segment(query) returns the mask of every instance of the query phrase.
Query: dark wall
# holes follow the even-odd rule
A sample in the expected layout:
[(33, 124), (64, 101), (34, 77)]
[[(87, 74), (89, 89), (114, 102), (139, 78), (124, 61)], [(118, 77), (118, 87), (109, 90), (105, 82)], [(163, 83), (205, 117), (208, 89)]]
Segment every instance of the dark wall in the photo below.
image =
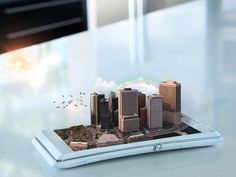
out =
[(64, 36), (83, 31), (87, 30), (87, 23), (86, 0), (5, 0), (0, 2), (0, 53), (2, 53), (17, 49), (31, 45), (43, 42)]

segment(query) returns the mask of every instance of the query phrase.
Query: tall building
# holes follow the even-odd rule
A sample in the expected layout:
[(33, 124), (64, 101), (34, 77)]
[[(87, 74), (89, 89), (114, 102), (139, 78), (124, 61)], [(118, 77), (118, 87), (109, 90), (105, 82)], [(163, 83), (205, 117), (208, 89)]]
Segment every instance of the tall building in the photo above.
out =
[(162, 121), (162, 106), (163, 100), (162, 96), (155, 94), (147, 97), (147, 104), (146, 102), (147, 110), (147, 126), (149, 129), (162, 128), (163, 124)]
[(109, 129), (111, 124), (111, 118), (109, 110), (109, 103), (107, 99), (103, 98), (102, 97), (100, 104), (100, 109), (99, 107), (100, 111), (101, 127), (101, 129)]
[(140, 109), (146, 106), (146, 94), (145, 94), (141, 92), (139, 92), (138, 95), (138, 114), (140, 118)]
[(114, 127), (117, 127), (118, 126), (118, 122), (119, 116), (118, 118), (119, 113), (118, 115), (118, 109), (114, 111), (113, 110), (112, 117), (112, 123)]
[(133, 89), (129, 88), (127, 88), (119, 90), (118, 109), (119, 119), (118, 126), (120, 131), (124, 133), (139, 131), (139, 126), (138, 107), (138, 90)]
[(139, 118), (140, 126), (144, 128), (147, 128), (147, 108), (146, 107), (142, 107), (141, 109), (140, 107), (140, 114)]
[(162, 82), (161, 83), (159, 87), (159, 93), (162, 97), (163, 95), (163, 119), (167, 122), (174, 124), (179, 124), (177, 123), (181, 122), (181, 84), (176, 82), (176, 81), (167, 80)]
[(101, 99), (105, 97), (105, 95), (103, 94), (98, 94), (95, 92), (93, 92), (90, 96), (90, 103), (91, 119), (91, 125), (99, 125), (101, 121), (100, 116), (100, 107)]
[(109, 108), (110, 112), (114, 111), (114, 110), (118, 109), (118, 98), (115, 93), (116, 92), (110, 92), (109, 97)]
[(110, 113), (113, 126), (118, 126), (118, 98), (115, 93), (116, 92), (110, 92), (109, 97), (109, 109)]

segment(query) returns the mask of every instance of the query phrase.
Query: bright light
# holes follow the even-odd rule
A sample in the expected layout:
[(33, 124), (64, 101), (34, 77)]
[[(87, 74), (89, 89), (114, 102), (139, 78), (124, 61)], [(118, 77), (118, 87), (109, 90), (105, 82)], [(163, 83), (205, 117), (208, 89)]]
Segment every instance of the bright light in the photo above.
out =
[(28, 59), (30, 54), (25, 51), (18, 51), (10, 53), (6, 56), (7, 58), (5, 63), (10, 67), (15, 70), (24, 71), (30, 70), (32, 66), (31, 60)]
[[(32, 88), (36, 90), (41, 89), (47, 82), (48, 73), (50, 68), (57, 67), (61, 64), (62, 60), (61, 56), (57, 54), (53, 53), (46, 53), (42, 52), (40, 46), (35, 47), (35, 46), (23, 49), (21, 49), (16, 51), (10, 52), (4, 55), (4, 60), (0, 61), (0, 79), (1, 77), (0, 83), (1, 85), (1, 82), (6, 82), (23, 83), (28, 85)], [(5, 78), (7, 79), (2, 79)]]
[(22, 49), (24, 50), (20, 50), (13, 52), (12, 52), (6, 55), (6, 59), (1, 62), (0, 61), (1, 74), (5, 77), (7, 77), (7, 81), (10, 82), (21, 83), (25, 83), (29, 85), (31, 87), (35, 89), (39, 89), (43, 87), (47, 81), (47, 74), (50, 63), (47, 62), (49, 61), (45, 59), (40, 61), (37, 57), (36, 53), (34, 53), (30, 50)]

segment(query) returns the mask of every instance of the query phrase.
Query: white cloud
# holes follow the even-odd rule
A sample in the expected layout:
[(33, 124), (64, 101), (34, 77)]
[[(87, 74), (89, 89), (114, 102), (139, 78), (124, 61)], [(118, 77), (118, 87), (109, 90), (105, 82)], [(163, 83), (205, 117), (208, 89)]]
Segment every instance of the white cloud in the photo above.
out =
[(113, 81), (108, 81), (104, 80), (100, 77), (97, 77), (96, 79), (95, 88), (94, 88), (96, 92), (101, 93), (107, 93), (111, 91), (116, 85), (117, 84)]
[(155, 94), (159, 93), (159, 89), (157, 88), (159, 88), (157, 84), (153, 84), (149, 83), (148, 82), (143, 80), (144, 81), (133, 81), (128, 83), (121, 86), (120, 88), (123, 88), (128, 87), (134, 89), (138, 89), (139, 91), (144, 93), (148, 95)]
[[(135, 80), (123, 83), (122, 83), (119, 85), (116, 84), (115, 81), (109, 81), (105, 80), (100, 77), (97, 77), (96, 80), (96, 82), (94, 90), (98, 93), (103, 93), (107, 94), (111, 91), (116, 91), (117, 93), (118, 89), (121, 89), (127, 87), (134, 89), (137, 89), (142, 92), (148, 95), (155, 94), (159, 93), (159, 88), (158, 84), (147, 82), (149, 81), (143, 80)], [(115, 89), (117, 90), (114, 90)]]

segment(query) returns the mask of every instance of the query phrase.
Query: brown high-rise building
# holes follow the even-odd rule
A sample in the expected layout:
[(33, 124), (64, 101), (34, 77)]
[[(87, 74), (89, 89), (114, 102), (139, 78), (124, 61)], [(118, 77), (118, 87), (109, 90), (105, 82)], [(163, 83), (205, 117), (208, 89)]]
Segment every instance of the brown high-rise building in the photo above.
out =
[(111, 117), (112, 123), (113, 126), (117, 127), (118, 125), (118, 98), (115, 93), (116, 92), (110, 92), (109, 97), (109, 109)]
[(110, 92), (109, 97), (109, 108), (110, 112), (114, 111), (114, 110), (118, 109), (118, 98), (115, 93), (116, 92)]
[(147, 104), (146, 102), (147, 110), (147, 126), (149, 129), (162, 128), (163, 123), (162, 122), (162, 106), (163, 100), (162, 96), (155, 94), (147, 97)]
[(111, 124), (111, 118), (109, 110), (109, 104), (107, 99), (103, 98), (102, 97), (100, 104), (100, 108), (99, 106), (100, 111), (101, 127), (101, 129), (109, 129)]
[(177, 124), (177, 123), (181, 122), (181, 84), (176, 82), (176, 81), (167, 80), (162, 82), (161, 83), (159, 87), (159, 93), (162, 97), (163, 95), (163, 120), (173, 124)]
[(116, 111), (115, 109), (112, 113), (112, 125), (115, 127), (119, 126), (118, 125), (118, 108)]
[(119, 115), (119, 119), (118, 126), (120, 131), (124, 133), (139, 131), (139, 126), (138, 107), (138, 90), (133, 89), (129, 88), (127, 88), (119, 90), (118, 107)]
[(141, 92), (139, 92), (138, 95), (138, 114), (140, 118), (140, 110), (141, 108), (146, 106), (146, 94), (145, 94)]
[(101, 121), (100, 112), (100, 107), (101, 99), (105, 97), (105, 95), (103, 94), (98, 94), (95, 92), (91, 94), (90, 97), (90, 103), (91, 119), (91, 125), (99, 125)]
[(140, 126), (144, 128), (148, 127), (147, 126), (147, 108), (146, 107), (142, 107), (141, 109), (140, 107), (140, 114), (139, 118)]

